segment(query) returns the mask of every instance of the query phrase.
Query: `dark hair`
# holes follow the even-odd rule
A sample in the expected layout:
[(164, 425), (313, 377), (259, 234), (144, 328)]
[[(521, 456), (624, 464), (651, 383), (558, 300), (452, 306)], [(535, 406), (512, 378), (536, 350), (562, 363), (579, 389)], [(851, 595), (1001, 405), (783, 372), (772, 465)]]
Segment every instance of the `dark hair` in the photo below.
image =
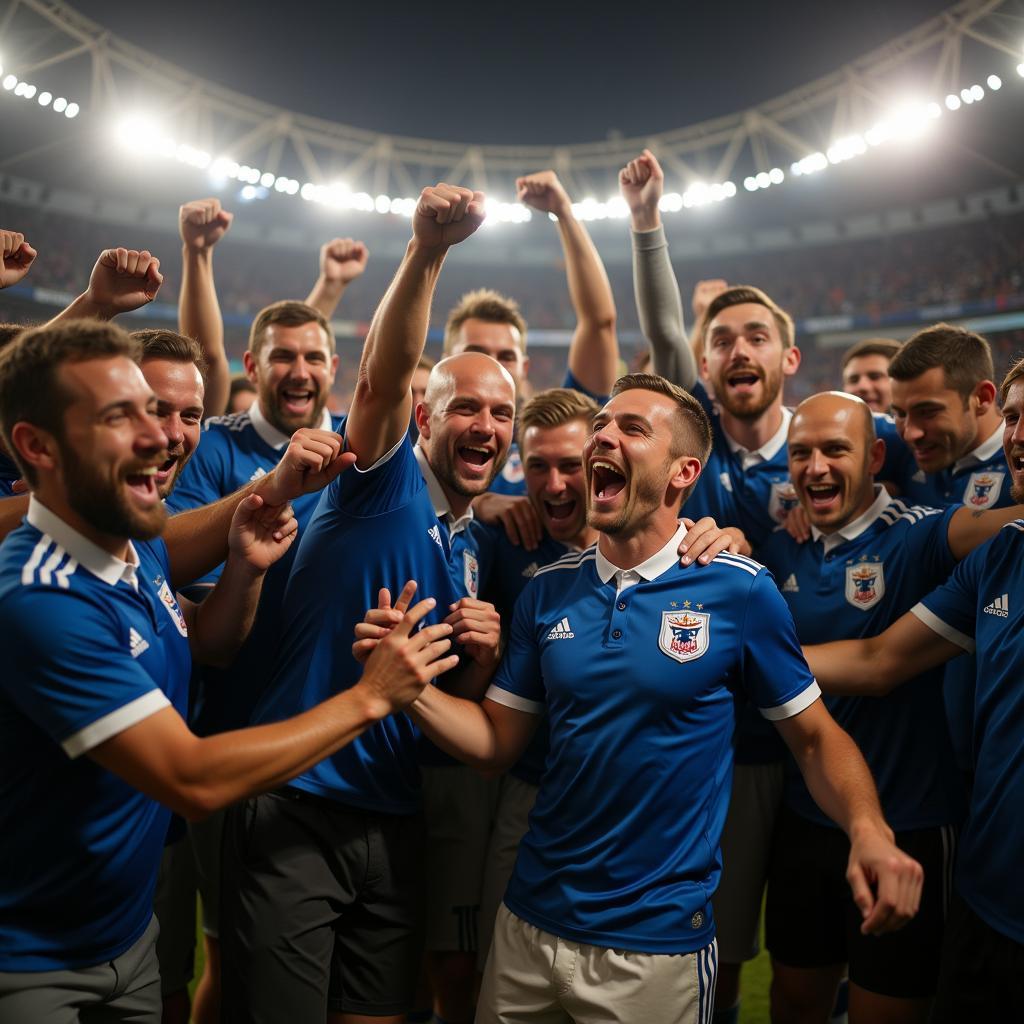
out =
[(319, 310), (303, 302), (292, 300), (285, 300), (271, 304), (260, 311), (251, 327), (248, 349), (254, 358), (258, 358), (266, 339), (266, 332), (268, 327), (279, 324), (285, 326), (301, 326), (311, 322), (316, 322), (326, 334), (329, 352), (333, 355), (336, 351), (335, 340), (330, 324)]
[(939, 323), (917, 333), (905, 343), (889, 364), (889, 376), (902, 382), (912, 380), (935, 368), (942, 368), (946, 385), (959, 393), (965, 404), (976, 386), (983, 381), (994, 379), (994, 369), (990, 346), (987, 340), (978, 334), (947, 323)]
[(712, 429), (707, 415), (700, 403), (682, 388), (660, 376), (643, 373), (623, 375), (614, 384), (610, 397), (613, 398), (626, 391), (637, 389), (651, 391), (672, 399), (678, 407), (673, 427), (673, 457), (688, 455), (698, 458), (703, 466), (710, 455), (712, 443)]
[(7, 322), (0, 322), (0, 349), (4, 348), (7, 344), (19, 335), (23, 331), (29, 328), (25, 325), (18, 324)]
[(759, 304), (768, 309), (772, 315), (785, 348), (793, 347), (795, 337), (795, 329), (792, 317), (764, 292), (756, 287), (740, 285), (728, 288), (713, 299), (708, 305), (701, 322), (699, 335), (703, 346), (706, 337), (707, 329), (713, 319), (724, 309), (741, 304)]
[(229, 389), (229, 403), (238, 394), (244, 392), (257, 393), (257, 388), (249, 378), (243, 375), (238, 375), (231, 378)]
[(11, 439), (11, 430), (18, 422), (28, 422), (63, 440), (63, 416), (74, 397), (61, 385), (58, 371), (62, 365), (123, 356), (137, 363), (141, 356), (141, 343), (118, 326), (97, 320), (73, 320), (64, 323), (25, 330), (0, 353), (0, 427), (5, 445), (29, 484), (37, 483), (34, 469), (21, 461)]
[(841, 367), (844, 371), (849, 362), (856, 358), (873, 355), (879, 355), (891, 360), (902, 347), (902, 343), (894, 339), (882, 338), (869, 338), (856, 343), (847, 350), (842, 357)]
[(207, 370), (207, 364), (200, 345), (196, 340), (166, 329), (144, 329), (132, 332), (132, 336), (142, 344), (141, 362), (151, 359), (163, 359), (168, 361), (194, 364), (205, 381)]

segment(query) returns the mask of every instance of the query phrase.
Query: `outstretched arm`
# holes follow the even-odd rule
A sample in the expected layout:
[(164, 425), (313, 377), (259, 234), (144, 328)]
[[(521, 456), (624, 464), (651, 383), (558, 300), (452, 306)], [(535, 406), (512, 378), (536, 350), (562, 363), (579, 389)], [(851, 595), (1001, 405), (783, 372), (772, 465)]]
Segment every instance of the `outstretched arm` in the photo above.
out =
[(368, 259), (368, 250), (364, 243), (348, 238), (335, 238), (323, 245), (320, 250), (319, 262), (320, 270), (318, 278), (306, 300), (307, 304), (317, 309), (330, 322), (342, 297), (350, 283), (365, 272)]
[(568, 367), (573, 377), (591, 394), (608, 395), (618, 375), (619, 356), (614, 298), (603, 263), (585, 227), (573, 214), (571, 200), (554, 171), (548, 170), (518, 178), (516, 184), (518, 200), (531, 208), (555, 216), (565, 259), (569, 291), (577, 322), (570, 345)]
[(224, 345), (224, 328), (216, 290), (213, 269), (213, 249), (230, 227), (234, 215), (222, 209), (220, 201), (215, 197), (185, 203), (179, 210), (179, 230), (183, 244), (182, 258), (183, 262), (182, 283), (179, 298), (179, 331), (199, 341), (207, 366), (205, 383), (204, 416), (221, 415), (226, 410), (230, 385), (230, 369)]
[(117, 249), (102, 250), (93, 268), (87, 289), (64, 310), (47, 323), (47, 327), (71, 319), (91, 318), (110, 320), (121, 313), (130, 312), (154, 300), (164, 279), (159, 271), (160, 261), (147, 250)]
[(364, 346), (355, 392), (346, 425), (347, 446), (357, 455), (357, 466), (366, 470), (396, 446), (408, 430), (411, 407), (411, 381), (426, 341), (431, 302), (447, 249), (472, 235), (484, 220), (484, 194), (443, 183), (423, 190), (413, 216), (413, 235), (397, 273), (375, 314)]

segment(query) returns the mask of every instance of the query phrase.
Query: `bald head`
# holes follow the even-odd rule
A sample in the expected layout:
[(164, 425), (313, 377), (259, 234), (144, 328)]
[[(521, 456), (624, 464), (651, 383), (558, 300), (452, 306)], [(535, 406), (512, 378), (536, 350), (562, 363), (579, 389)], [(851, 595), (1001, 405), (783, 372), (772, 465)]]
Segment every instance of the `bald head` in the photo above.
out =
[(506, 369), (491, 356), (476, 352), (466, 352), (445, 358), (438, 362), (430, 372), (423, 401), (431, 409), (437, 409), (445, 405), (457, 391), (473, 387), (474, 382), (508, 388), (513, 402), (515, 401), (515, 381)]
[(864, 400), (850, 393), (835, 391), (829, 391), (813, 395), (803, 401), (796, 407), (790, 427), (790, 437), (799, 420), (830, 421), (858, 431), (865, 444), (870, 444), (876, 436), (872, 410)]

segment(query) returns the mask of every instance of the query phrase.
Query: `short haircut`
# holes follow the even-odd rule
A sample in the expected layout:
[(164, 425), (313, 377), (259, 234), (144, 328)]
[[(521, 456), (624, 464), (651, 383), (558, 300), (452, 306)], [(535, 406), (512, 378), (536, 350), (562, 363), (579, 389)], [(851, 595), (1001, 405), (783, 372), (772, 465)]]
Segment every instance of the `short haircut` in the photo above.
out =
[(902, 347), (902, 343), (894, 339), (882, 338), (869, 338), (856, 343), (847, 350), (842, 357), (841, 368), (845, 370), (848, 363), (853, 359), (865, 356), (879, 355), (891, 360)]
[(701, 321), (699, 335), (702, 346), (705, 342), (708, 327), (714, 318), (723, 310), (736, 305), (752, 303), (761, 305), (768, 309), (772, 315), (785, 348), (793, 347), (795, 339), (795, 329), (792, 317), (764, 292), (754, 286), (735, 286), (729, 288), (714, 298), (709, 304)]
[(947, 386), (959, 393), (965, 404), (976, 386), (982, 381), (994, 379), (994, 369), (990, 346), (987, 340), (978, 334), (947, 323), (938, 323), (917, 333), (904, 344), (889, 364), (889, 375), (896, 381), (912, 381), (933, 368), (942, 368)]
[(527, 430), (532, 427), (545, 428), (554, 428), (576, 420), (582, 420), (589, 426), (600, 408), (596, 401), (579, 391), (567, 388), (551, 388), (537, 393), (523, 405), (516, 418), (516, 431), (520, 446)]
[(490, 289), (477, 289), (463, 295), (449, 314), (446, 324), (443, 349), (446, 354), (450, 354), (463, 324), (470, 319), (477, 319), (491, 323), (508, 324), (516, 328), (519, 333), (521, 351), (525, 354), (526, 346), (527, 324), (516, 301)]
[(200, 345), (196, 340), (167, 329), (157, 328), (133, 331), (131, 335), (142, 344), (141, 362), (151, 359), (161, 359), (174, 362), (194, 364), (205, 382), (207, 370), (207, 364)]
[(0, 325), (0, 349), (3, 348), (23, 331), (27, 329), (26, 325), (17, 324), (3, 321)]
[(1001, 404), (1005, 403), (1010, 387), (1017, 381), (1024, 378), (1024, 358), (1020, 358), (1010, 367), (1001, 384), (999, 396)]
[(31, 486), (37, 482), (34, 469), (21, 461), (11, 440), (11, 429), (19, 422), (28, 422), (63, 440), (64, 415), (73, 397), (60, 383), (59, 370), (63, 364), (123, 357), (139, 363), (141, 355), (141, 343), (118, 326), (97, 320), (74, 320), (56, 325), (27, 329), (0, 353), (0, 428), (6, 448), (18, 464), (23, 476)]
[(243, 375), (237, 375), (231, 378), (229, 389), (229, 403), (239, 392), (247, 392), (256, 393), (257, 389), (253, 382)]
[(703, 466), (707, 462), (712, 446), (712, 430), (709, 418), (699, 402), (679, 386), (655, 374), (635, 373), (620, 377), (614, 384), (610, 397), (613, 398), (626, 391), (637, 389), (651, 391), (668, 397), (676, 403), (677, 409), (673, 424), (673, 457), (690, 456), (698, 458)]
[(273, 325), (296, 327), (315, 321), (326, 334), (329, 352), (333, 355), (336, 350), (335, 340), (330, 324), (319, 310), (303, 302), (292, 300), (283, 300), (265, 307), (259, 312), (251, 327), (248, 348), (254, 359), (258, 359), (266, 339), (267, 329)]

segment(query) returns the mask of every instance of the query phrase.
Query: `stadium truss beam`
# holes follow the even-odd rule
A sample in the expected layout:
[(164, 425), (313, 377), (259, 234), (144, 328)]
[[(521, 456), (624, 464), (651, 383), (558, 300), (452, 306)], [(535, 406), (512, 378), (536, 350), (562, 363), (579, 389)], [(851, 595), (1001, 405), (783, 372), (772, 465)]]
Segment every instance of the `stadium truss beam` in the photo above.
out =
[[(324, 186), (336, 181), (377, 194), (414, 196), (423, 181), (450, 180), (475, 187), (508, 189), (512, 176), (544, 167), (555, 167), (575, 195), (601, 195), (613, 190), (617, 169), (645, 147), (652, 148), (682, 187), (697, 181), (717, 182), (790, 164), (826, 150), (835, 141), (891, 113), (897, 87), (911, 77), (937, 94), (960, 91), (962, 68), (969, 51), (1020, 59), (1020, 21), (1006, 0), (962, 0), (935, 17), (823, 77), (743, 111), (667, 132), (563, 147), (461, 144), (381, 134), (285, 110), (200, 78), (120, 38), (59, 0), (9, 0), (0, 18), (0, 43), (5, 70), (49, 88), (45, 78), (58, 74), (79, 81), (82, 112), (111, 122), (134, 111), (138, 102), (158, 117), (168, 133), (206, 151), (277, 175), (297, 175)], [(28, 155), (8, 152), (0, 167), (14, 166)], [(1012, 180), (1012, 170), (996, 167)]]

